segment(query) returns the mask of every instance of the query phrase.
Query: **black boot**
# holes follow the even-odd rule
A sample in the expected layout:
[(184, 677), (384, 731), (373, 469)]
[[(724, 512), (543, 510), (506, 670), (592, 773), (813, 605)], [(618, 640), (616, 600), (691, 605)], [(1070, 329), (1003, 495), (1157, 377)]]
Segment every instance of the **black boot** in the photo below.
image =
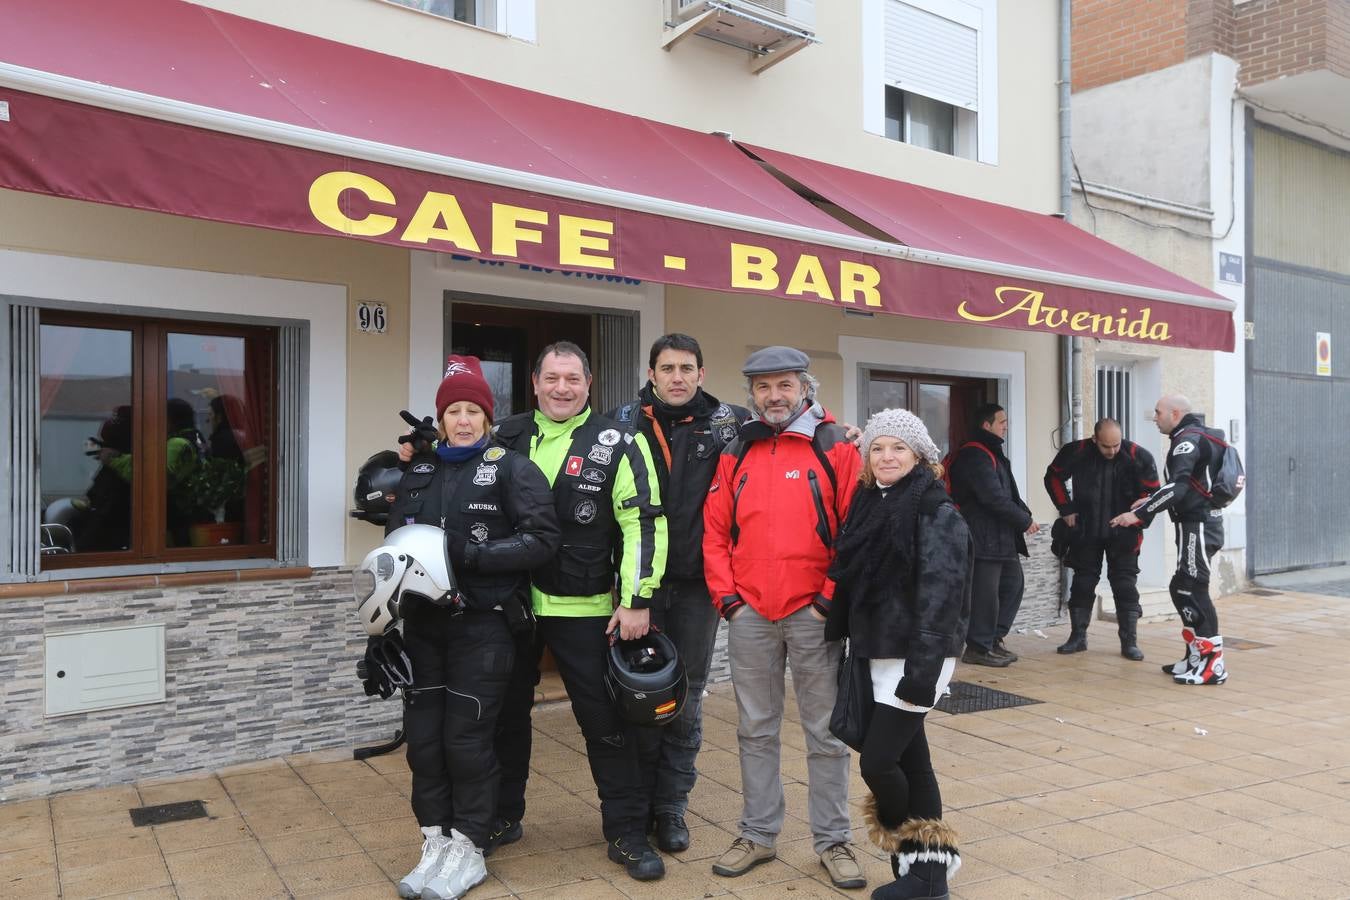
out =
[(946, 900), (949, 896), (947, 885), (947, 865), (939, 862), (914, 862), (910, 867), (908, 872), (894, 881), (877, 888), (871, 895), (872, 900)]
[(1056, 649), (1058, 654), (1068, 654), (1087, 651), (1087, 631), (1091, 620), (1092, 608), (1086, 608), (1070, 607), (1071, 634), (1067, 641)]
[(959, 869), (961, 861), (956, 845), (956, 835), (941, 819), (912, 819), (905, 822), (896, 834), (900, 841), (899, 853), (892, 852), (891, 861), (896, 880), (878, 888), (871, 894), (872, 900), (948, 900), (947, 877)]
[(1137, 645), (1137, 622), (1139, 618), (1139, 613), (1130, 611), (1118, 613), (1118, 631), (1122, 656), (1133, 661), (1144, 661), (1144, 655)]
[(663, 813), (656, 816), (654, 829), (657, 846), (663, 851), (670, 853), (675, 853), (687, 850), (690, 845), (690, 833), (683, 817), (677, 814), (669, 813)]

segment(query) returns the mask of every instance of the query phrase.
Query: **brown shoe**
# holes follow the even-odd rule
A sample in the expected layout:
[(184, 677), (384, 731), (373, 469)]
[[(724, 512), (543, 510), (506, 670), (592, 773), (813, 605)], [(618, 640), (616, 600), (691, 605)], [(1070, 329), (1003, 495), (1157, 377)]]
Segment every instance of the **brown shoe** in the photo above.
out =
[(830, 877), (834, 886), (846, 889), (866, 887), (866, 879), (858, 862), (850, 846), (844, 842), (828, 847), (820, 856), (820, 860)]
[(735, 838), (730, 847), (711, 867), (714, 874), (727, 877), (741, 876), (757, 865), (777, 858), (775, 848), (762, 846), (744, 837)]

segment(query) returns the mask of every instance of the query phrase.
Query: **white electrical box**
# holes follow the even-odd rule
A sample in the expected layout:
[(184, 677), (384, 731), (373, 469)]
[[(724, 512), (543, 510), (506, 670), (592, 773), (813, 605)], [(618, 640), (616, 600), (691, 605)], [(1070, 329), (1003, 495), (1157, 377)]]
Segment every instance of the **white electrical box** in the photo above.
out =
[(105, 628), (66, 632), (45, 635), (45, 715), (50, 717), (165, 701), (165, 635), (163, 623), (137, 626)]

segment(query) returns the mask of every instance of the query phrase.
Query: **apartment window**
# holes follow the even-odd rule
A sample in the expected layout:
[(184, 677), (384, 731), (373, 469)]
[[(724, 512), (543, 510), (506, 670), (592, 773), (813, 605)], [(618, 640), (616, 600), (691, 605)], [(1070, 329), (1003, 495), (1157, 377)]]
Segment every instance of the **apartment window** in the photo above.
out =
[(956, 143), (956, 109), (952, 105), (917, 94), (909, 93), (889, 84), (885, 87), (886, 97), (886, 137), (947, 154), (954, 154)]
[(1097, 418), (1111, 418), (1120, 423), (1124, 439), (1131, 440), (1135, 413), (1133, 391), (1133, 373), (1131, 365), (1102, 364), (1096, 368), (1096, 398)]
[(37, 457), (35, 467), (43, 569), (275, 556), (277, 435), (277, 329), (42, 310), (39, 314), (37, 334)]
[(946, 154), (996, 163), (997, 111), (996, 0), (872, 0), (867, 6), (880, 27), (866, 29), (864, 77), (875, 92), (865, 105), (866, 128), (888, 138)]
[(497, 31), (497, 0), (388, 0), (388, 2), (418, 10), (433, 15)]

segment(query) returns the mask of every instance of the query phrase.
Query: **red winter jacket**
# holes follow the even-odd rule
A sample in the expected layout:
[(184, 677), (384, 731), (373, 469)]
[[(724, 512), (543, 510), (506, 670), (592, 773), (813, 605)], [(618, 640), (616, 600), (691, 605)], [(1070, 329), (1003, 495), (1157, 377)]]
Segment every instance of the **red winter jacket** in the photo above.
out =
[[(780, 434), (756, 417), (743, 424), (738, 437), (724, 448), (704, 506), (705, 531), (703, 543), (705, 574), (714, 604), (726, 619), (744, 602), (770, 621), (779, 621), (813, 602), (821, 614), (827, 613), (835, 585), (825, 576), (834, 555), (832, 545), (858, 482), (861, 462), (856, 448), (844, 438), (844, 430), (822, 406), (814, 404)], [(817, 451), (828, 459), (835, 476), (831, 480)]]

